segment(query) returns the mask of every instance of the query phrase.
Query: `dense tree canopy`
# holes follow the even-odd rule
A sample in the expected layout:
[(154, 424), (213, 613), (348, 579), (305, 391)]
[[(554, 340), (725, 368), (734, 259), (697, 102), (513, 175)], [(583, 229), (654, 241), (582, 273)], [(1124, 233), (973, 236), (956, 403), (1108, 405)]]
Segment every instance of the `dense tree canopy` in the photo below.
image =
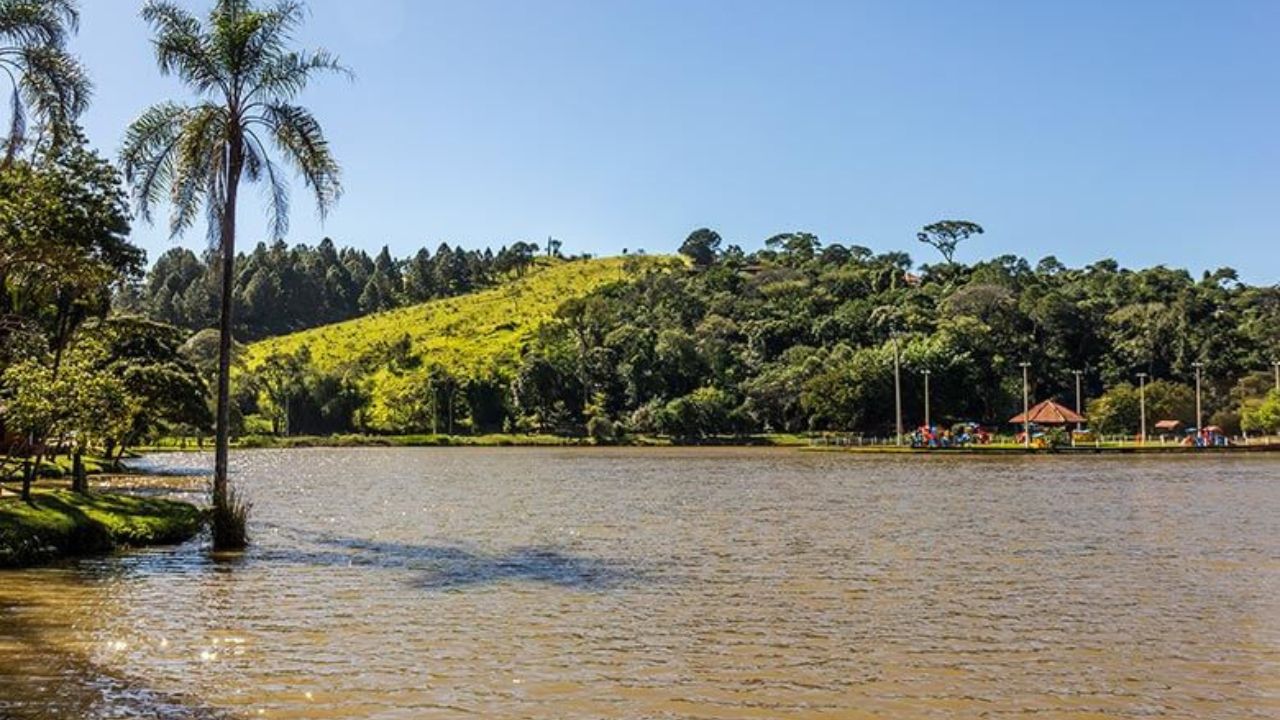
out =
[[(84, 146), (77, 132), (59, 141), (40, 144), (30, 158), (19, 158), (0, 169), (0, 418), (6, 439), (5, 454), (25, 458), (24, 494), (28, 491), (36, 460), (59, 449), (70, 449), (76, 470), (82, 470), (81, 455), (96, 449), (109, 456), (144, 435), (184, 428), (198, 433), (207, 430), (209, 416), (205, 381), (180, 350), (187, 334), (180, 329), (137, 318), (107, 317), (112, 292), (141, 274), (144, 253), (128, 242), (129, 216), (118, 171)], [(76, 488), (85, 489), (83, 473), (77, 473)]]
[[(746, 432), (832, 430), (882, 434), (893, 428), (893, 359), (895, 342), (900, 353), (907, 423), (922, 421), (923, 371), (931, 372), (931, 404), (936, 422), (974, 421), (999, 426), (1021, 408), (1021, 362), (1028, 361), (1033, 397), (1074, 402), (1075, 369), (1101, 430), (1116, 433), (1136, 433), (1135, 375), (1148, 372), (1148, 418), (1194, 422), (1193, 362), (1204, 363), (1206, 418), (1238, 431), (1246, 400), (1254, 417), (1270, 417), (1257, 409), (1266, 390), (1237, 383), (1280, 353), (1280, 288), (1244, 286), (1229, 268), (1195, 277), (1163, 266), (1132, 272), (1109, 260), (1070, 269), (1051, 256), (1034, 263), (1007, 255), (969, 265), (954, 262), (918, 268), (902, 253), (876, 254), (863, 246), (825, 245), (813, 233), (795, 232), (770, 237), (762, 250), (747, 254), (706, 228), (691, 233), (681, 250), (690, 263), (677, 267), (653, 266), (583, 297), (567, 299), (528, 346), (519, 367), (448, 379), (461, 390), (442, 397), (431, 357), (400, 358), (393, 421), (377, 428), (361, 427), (355, 410), (346, 430), (444, 431), (449, 418), (457, 430), (505, 428), (611, 437), (627, 432), (653, 432), (693, 442), (708, 435)], [(343, 381), (356, 384), (390, 367), (377, 362), (347, 371)], [(482, 397), (484, 420), (474, 420)]]

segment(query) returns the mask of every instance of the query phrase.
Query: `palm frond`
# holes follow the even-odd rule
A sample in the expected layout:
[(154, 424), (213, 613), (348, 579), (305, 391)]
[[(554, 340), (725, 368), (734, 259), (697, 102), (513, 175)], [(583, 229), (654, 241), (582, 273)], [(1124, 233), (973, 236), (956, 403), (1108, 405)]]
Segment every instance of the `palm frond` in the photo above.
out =
[(120, 157), (126, 181), (132, 189), (135, 203), (144, 220), (151, 223), (153, 206), (164, 198), (173, 175), (174, 151), (191, 108), (174, 103), (165, 103), (149, 108), (128, 127)]
[(212, 104), (205, 104), (191, 109), (184, 121), (174, 149), (173, 171), (170, 181), (170, 233), (175, 237), (185, 232), (195, 220), (203, 204), (223, 204), (225, 197), (223, 180), (228, 143), (227, 115), (223, 109)]
[(247, 71), (246, 80), (271, 60), (285, 53), (288, 41), (292, 39), (292, 33), (301, 23), (304, 13), (304, 5), (296, 0), (282, 0), (267, 10), (240, 14), (234, 39), (242, 44), (238, 49), (242, 65)]
[(284, 157), (303, 178), (306, 184), (314, 193), (318, 211), (323, 218), (341, 195), (340, 168), (330, 149), (320, 124), (308, 110), (299, 106), (280, 103), (264, 105), (261, 116), (262, 122), (272, 131), (274, 143)]
[(156, 36), (153, 42), (158, 65), (163, 75), (174, 74), (202, 94), (207, 94), (215, 90), (228, 91), (229, 85), (225, 70), (214, 58), (209, 37), (203, 33), (199, 19), (169, 0), (149, 0), (142, 10), (142, 17), (151, 25)]
[(0, 0), (0, 41), (20, 45), (60, 45), (64, 43), (68, 35), (77, 31), (79, 24), (79, 13), (76, 0)]
[(289, 226), (289, 217), (290, 197), (287, 179), (271, 159), (266, 147), (258, 136), (251, 129), (246, 132), (246, 160), (250, 157), (254, 157), (257, 164), (259, 176), (265, 175), (267, 181), (266, 192), (268, 203), (266, 210), (271, 233), (273, 239), (282, 239), (287, 235)]
[(88, 106), (92, 90), (87, 74), (79, 62), (68, 54), (55, 48), (40, 46), (22, 50), (22, 62), (24, 70), (20, 83), (24, 98), (34, 111), (36, 116), (56, 135), (63, 133)]
[(288, 102), (297, 96), (306, 86), (314, 74), (322, 72), (330, 72), (343, 75), (350, 79), (354, 79), (354, 73), (340, 62), (336, 55), (322, 49), (314, 52), (291, 52), (278, 55), (270, 59), (262, 66), (255, 83), (246, 94), (246, 99), (267, 98), (275, 102)]
[(79, 16), (75, 0), (0, 0), (0, 65), (16, 94), (12, 106), (3, 164), (8, 165), (22, 146), (29, 116), (57, 143), (73, 130), (74, 122), (88, 104), (91, 86), (81, 65), (66, 49), (66, 39), (78, 26)]

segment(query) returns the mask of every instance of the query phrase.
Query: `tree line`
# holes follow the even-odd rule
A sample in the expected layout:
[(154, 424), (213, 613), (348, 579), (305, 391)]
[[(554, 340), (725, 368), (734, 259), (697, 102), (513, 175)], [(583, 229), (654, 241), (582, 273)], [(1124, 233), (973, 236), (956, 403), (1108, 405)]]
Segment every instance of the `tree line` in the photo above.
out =
[[(565, 302), (531, 342), (518, 366), (463, 377), (445, 371), (405, 347), (333, 377), (321, 377), (303, 357), (273, 358), (270, 398), (252, 388), (269, 381), (250, 377), (238, 408), (247, 417), (273, 407), (326, 407), (329, 392), (340, 392), (347, 412), (324, 421), (328, 431), (475, 432), (499, 430), (589, 435), (606, 442), (628, 433), (655, 433), (689, 441), (739, 433), (842, 431), (884, 436), (894, 429), (893, 356), (899, 356), (908, 423), (922, 421), (924, 371), (931, 373), (932, 418), (942, 424), (969, 421), (1000, 427), (1022, 407), (1021, 362), (1028, 362), (1032, 396), (1074, 403), (1076, 370), (1096, 429), (1111, 433), (1137, 432), (1134, 384), (1140, 372), (1156, 381), (1148, 385), (1148, 415), (1194, 423), (1194, 363), (1204, 367), (1204, 417), (1230, 431), (1277, 431), (1270, 365), (1280, 353), (1280, 288), (1249, 286), (1227, 267), (1200, 276), (1162, 266), (1132, 271), (1109, 259), (1072, 269), (1050, 256), (1035, 263), (1010, 255), (966, 265), (953, 260), (958, 244), (983, 232), (975, 222), (945, 221), (924, 227), (918, 240), (938, 250), (942, 262), (918, 266), (903, 252), (876, 253), (862, 245), (825, 244), (808, 232), (780, 233), (753, 253), (725, 243), (712, 229), (697, 229), (681, 246), (686, 264), (634, 272), (629, 279)], [(398, 409), (391, 427), (369, 428), (360, 408), (375, 400), (393, 404)], [(309, 425), (295, 411), (291, 430)], [(373, 373), (394, 381), (368, 382)]]
[[(497, 249), (471, 250), (441, 242), (434, 253), (424, 247), (408, 257), (394, 258), (386, 245), (373, 257), (360, 248), (338, 247), (327, 237), (313, 247), (303, 244), (289, 246), (283, 241), (257, 244), (251, 252), (237, 255), (233, 292), (234, 335), (238, 341), (246, 342), (305, 329), (438, 298), (450, 297), (489, 287), (508, 277), (524, 275), (539, 254), (560, 257), (562, 243), (550, 237), (542, 248), (536, 243), (517, 241)], [(117, 310), (146, 316), (193, 332), (218, 325), (220, 262), (217, 252), (209, 251), (202, 256), (179, 246), (160, 255), (142, 280), (126, 284), (114, 298)]]

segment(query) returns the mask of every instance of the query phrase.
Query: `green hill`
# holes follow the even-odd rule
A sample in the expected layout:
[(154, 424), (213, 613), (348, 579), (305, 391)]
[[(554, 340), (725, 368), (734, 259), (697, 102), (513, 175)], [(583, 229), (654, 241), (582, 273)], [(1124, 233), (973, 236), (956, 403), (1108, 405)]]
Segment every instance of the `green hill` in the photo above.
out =
[(372, 396), (370, 424), (375, 427), (385, 424), (387, 392), (399, 379), (383, 358), (405, 350), (424, 366), (437, 366), (461, 376), (508, 371), (516, 365), (526, 342), (566, 299), (583, 296), (606, 284), (625, 279), (638, 263), (650, 267), (672, 260), (659, 257), (642, 258), (633, 256), (570, 261), (541, 261), (526, 274), (494, 288), (402, 308), (260, 341), (247, 346), (245, 366), (252, 371), (273, 354), (292, 354), (306, 346), (315, 370), (331, 373), (356, 364), (369, 368)]

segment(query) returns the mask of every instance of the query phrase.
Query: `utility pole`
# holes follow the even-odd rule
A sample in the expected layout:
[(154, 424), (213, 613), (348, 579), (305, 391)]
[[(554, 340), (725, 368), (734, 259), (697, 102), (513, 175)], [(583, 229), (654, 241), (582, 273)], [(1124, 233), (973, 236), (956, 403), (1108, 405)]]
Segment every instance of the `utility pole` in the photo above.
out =
[(895, 446), (901, 446), (903, 433), (902, 404), (901, 399), (900, 365), (899, 346), (897, 334), (896, 330), (891, 332), (894, 348), (894, 376), (896, 429)]
[(1145, 386), (1145, 384), (1148, 374), (1141, 371), (1138, 375), (1140, 382), (1140, 444), (1145, 446), (1146, 434)]
[(924, 380), (924, 410), (925, 426), (931, 429), (930, 410), (930, 393), (929, 384), (931, 371), (927, 369), (923, 370)]
[(1201, 379), (1203, 363), (1199, 361), (1192, 363), (1195, 369), (1196, 381), (1196, 430), (1199, 434), (1203, 427), (1201, 395), (1201, 390), (1202, 384)]
[(1028, 370), (1030, 363), (1025, 361), (1020, 363), (1023, 374), (1023, 390), (1024, 410), (1023, 414), (1024, 420), (1024, 447), (1030, 450), (1030, 430), (1029, 407), (1029, 389)]
[[(1075, 410), (1077, 414), (1082, 416), (1082, 405), (1081, 382), (1082, 370), (1072, 370), (1075, 377)], [(1077, 431), (1082, 430), (1081, 423), (1077, 422)]]

